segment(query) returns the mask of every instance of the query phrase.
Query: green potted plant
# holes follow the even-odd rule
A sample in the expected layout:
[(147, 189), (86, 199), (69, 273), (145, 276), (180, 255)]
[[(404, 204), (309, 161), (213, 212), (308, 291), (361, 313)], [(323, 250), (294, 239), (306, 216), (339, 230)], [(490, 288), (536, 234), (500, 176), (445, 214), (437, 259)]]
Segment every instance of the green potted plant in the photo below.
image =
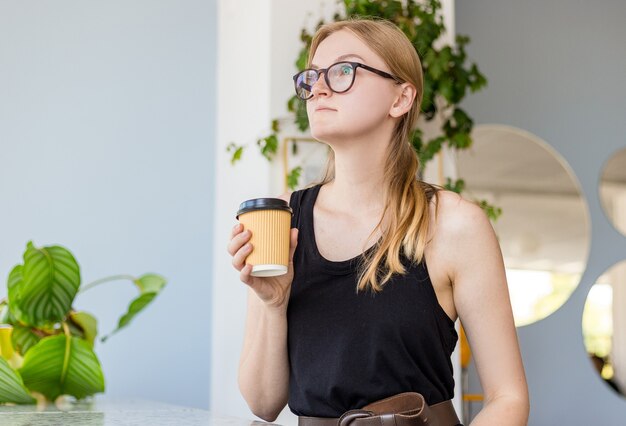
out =
[(105, 282), (121, 279), (130, 279), (140, 293), (130, 304), (127, 312), (121, 317), (115, 330), (99, 340), (104, 342), (109, 336), (124, 327), (159, 294), (167, 282), (161, 275), (151, 273), (136, 277), (128, 275), (119, 275), (103, 278), (86, 285), (81, 285), (80, 266), (70, 251), (58, 245), (37, 247), (29, 241), (23, 256), (23, 263), (15, 266), (10, 272), (8, 278), (8, 298), (0, 302), (0, 403), (26, 404), (38, 402), (53, 402), (60, 396), (69, 395), (79, 399), (105, 391), (104, 378), (99, 361), (94, 351), (94, 345), (98, 332), (96, 318), (90, 313), (74, 309), (73, 302), (78, 293)]

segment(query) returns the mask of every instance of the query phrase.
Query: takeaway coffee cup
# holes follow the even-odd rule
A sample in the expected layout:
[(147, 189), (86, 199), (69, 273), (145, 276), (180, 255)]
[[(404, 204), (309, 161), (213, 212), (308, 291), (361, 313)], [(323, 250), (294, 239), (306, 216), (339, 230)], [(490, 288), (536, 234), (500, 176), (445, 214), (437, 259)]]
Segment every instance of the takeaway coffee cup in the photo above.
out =
[(246, 259), (246, 263), (253, 265), (251, 275), (259, 277), (268, 277), (282, 275), (288, 272), (291, 221), (292, 210), (286, 201), (278, 198), (258, 198), (245, 201), (240, 204), (236, 217), (245, 229), (249, 229), (252, 233), (250, 242), (254, 248)]

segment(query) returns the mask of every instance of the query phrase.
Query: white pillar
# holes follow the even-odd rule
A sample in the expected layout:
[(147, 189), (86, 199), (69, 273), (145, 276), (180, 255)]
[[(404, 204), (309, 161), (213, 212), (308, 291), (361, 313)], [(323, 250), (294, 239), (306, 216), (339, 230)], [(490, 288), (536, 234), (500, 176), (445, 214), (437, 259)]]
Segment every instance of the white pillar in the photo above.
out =
[[(214, 263), (212, 274), (212, 302), (207, 308), (212, 310), (211, 372), (210, 409), (216, 413), (247, 418), (254, 418), (240, 394), (237, 383), (238, 360), (243, 338), (244, 323), (246, 312), (246, 286), (239, 281), (239, 273), (231, 266), (231, 258), (225, 250), (232, 227), (236, 224), (235, 216), (239, 203), (245, 199), (277, 195), (270, 192), (269, 162), (260, 155), (254, 141), (269, 131), (271, 82), (270, 0), (231, 1), (219, 0), (218, 7), (217, 132), (215, 149), (216, 167), (215, 184)], [(231, 167), (226, 147), (231, 141), (239, 144), (249, 143), (250, 147), (245, 151), (241, 162)]]
[[(455, 151), (444, 145), (439, 154), (432, 159), (424, 171), (424, 180), (433, 183), (441, 185), (445, 184), (445, 178), (448, 177), (454, 180), (458, 178)], [(454, 0), (442, 0), (442, 12), (443, 20), (446, 31), (436, 42), (435, 45), (438, 49), (443, 45), (454, 45), (456, 33), (455, 28)], [(442, 116), (439, 114), (429, 122), (421, 118), (420, 121), (420, 126), (424, 131), (424, 137), (425, 141), (441, 134), (441, 127), (444, 121)], [(459, 386), (458, 393), (462, 390)]]

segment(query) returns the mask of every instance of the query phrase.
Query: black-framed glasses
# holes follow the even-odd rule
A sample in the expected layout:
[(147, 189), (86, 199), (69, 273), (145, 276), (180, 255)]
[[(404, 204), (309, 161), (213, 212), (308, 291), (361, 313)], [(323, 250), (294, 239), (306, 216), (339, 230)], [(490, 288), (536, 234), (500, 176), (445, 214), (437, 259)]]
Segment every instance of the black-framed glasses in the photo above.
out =
[(319, 78), (322, 72), (326, 83), (330, 90), (336, 93), (343, 93), (349, 90), (352, 86), (354, 82), (357, 68), (362, 68), (385, 78), (393, 79), (397, 83), (403, 83), (403, 81), (397, 77), (386, 72), (358, 62), (343, 61), (332, 64), (328, 68), (312, 69), (306, 69), (293, 76), (296, 94), (301, 100), (308, 100), (313, 96), (312, 92), (312, 88)]

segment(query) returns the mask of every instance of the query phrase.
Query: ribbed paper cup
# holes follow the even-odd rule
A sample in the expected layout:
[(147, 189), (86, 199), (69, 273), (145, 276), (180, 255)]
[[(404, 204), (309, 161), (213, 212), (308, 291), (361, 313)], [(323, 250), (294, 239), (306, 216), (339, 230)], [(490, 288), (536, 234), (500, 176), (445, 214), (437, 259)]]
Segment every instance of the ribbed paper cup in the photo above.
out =
[(292, 211), (287, 202), (278, 198), (260, 198), (245, 201), (240, 205), (237, 218), (244, 228), (251, 231), (251, 237), (249, 241), (252, 245), (253, 249), (246, 259), (246, 264), (253, 265), (251, 276), (266, 277), (282, 275), (288, 272), (291, 221)]

